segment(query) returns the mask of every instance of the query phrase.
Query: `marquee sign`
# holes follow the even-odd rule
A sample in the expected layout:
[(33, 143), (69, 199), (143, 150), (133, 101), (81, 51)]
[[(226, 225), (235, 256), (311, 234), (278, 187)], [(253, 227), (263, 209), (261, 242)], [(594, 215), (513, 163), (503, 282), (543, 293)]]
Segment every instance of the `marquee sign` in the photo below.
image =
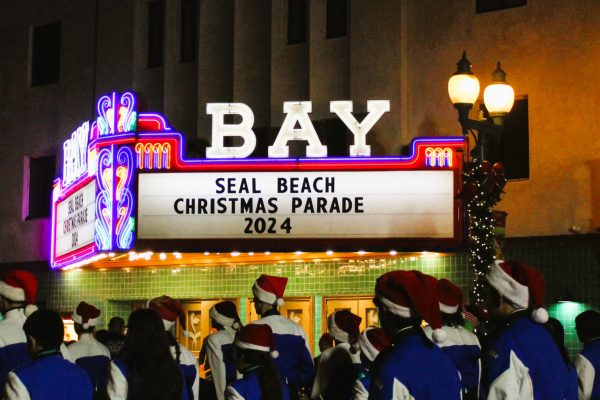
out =
[[(64, 144), (63, 178), (55, 182), (53, 199), (51, 267), (60, 268), (95, 259), (109, 253), (133, 250), (197, 251), (267, 250), (271, 251), (314, 250), (383, 250), (408, 248), (425, 250), (456, 246), (462, 241), (461, 213), (456, 195), (459, 189), (464, 141), (462, 137), (419, 138), (412, 141), (410, 156), (400, 157), (371, 157), (367, 134), (389, 108), (389, 101), (368, 101), (366, 118), (359, 122), (354, 118), (350, 101), (331, 101), (330, 109), (347, 127), (354, 137), (348, 157), (327, 157), (327, 147), (321, 143), (310, 119), (311, 102), (284, 102), (285, 119), (275, 140), (268, 150), (269, 158), (248, 158), (256, 146), (252, 110), (244, 104), (207, 104), (207, 113), (213, 117), (212, 140), (205, 159), (186, 159), (183, 136), (171, 128), (163, 115), (138, 111), (135, 94), (111, 94), (98, 99), (96, 120), (82, 124)], [(288, 158), (288, 145), (293, 139), (307, 142), (306, 158)], [(236, 135), (238, 146), (226, 146), (224, 138)], [(227, 114), (236, 114), (238, 123), (224, 123)]]

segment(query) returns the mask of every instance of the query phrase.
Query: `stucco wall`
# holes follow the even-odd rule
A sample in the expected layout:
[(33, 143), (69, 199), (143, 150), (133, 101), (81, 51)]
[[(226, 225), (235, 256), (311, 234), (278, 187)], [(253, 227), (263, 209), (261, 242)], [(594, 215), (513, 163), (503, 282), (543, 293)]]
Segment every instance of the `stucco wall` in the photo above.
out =
[(507, 235), (518, 236), (565, 234), (572, 225), (579, 225), (584, 233), (599, 227), (598, 204), (592, 204), (592, 195), (600, 190), (597, 170), (600, 157), (600, 141), (596, 128), (600, 120), (597, 110), (600, 103), (600, 82), (597, 78), (596, 66), (600, 64), (600, 3), (593, 1), (530, 1), (528, 6), (476, 15), (474, 1), (425, 0), (409, 2), (409, 125), (410, 135), (446, 135), (460, 133), (455, 111), (448, 100), (447, 83), (463, 50), (467, 52), (483, 89), (490, 81), (496, 60), (500, 60), (517, 95), (527, 95), (529, 100), (530, 176), (529, 180), (509, 182), (500, 208), (509, 213)]

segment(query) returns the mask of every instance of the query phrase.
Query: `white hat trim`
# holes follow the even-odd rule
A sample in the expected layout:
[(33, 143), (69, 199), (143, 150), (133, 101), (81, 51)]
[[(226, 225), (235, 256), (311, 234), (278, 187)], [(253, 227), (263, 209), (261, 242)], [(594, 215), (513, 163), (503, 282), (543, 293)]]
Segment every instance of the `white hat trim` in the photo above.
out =
[(364, 331), (363, 331), (359, 338), (359, 342), (360, 348), (361, 353), (365, 355), (370, 361), (374, 361), (378, 354), (379, 354), (379, 350), (375, 348), (372, 344), (368, 339), (367, 332), (374, 328), (368, 328)]
[(259, 286), (257, 282), (255, 282), (253, 286), (253, 293), (256, 297), (259, 300), (268, 304), (274, 305), (278, 300), (276, 295), (263, 289)]
[(81, 321), (83, 321), (82, 317), (75, 312), (71, 316), (73, 321), (83, 326), (84, 329), (88, 329), (91, 326), (97, 326), (100, 324), (101, 320), (101, 315), (97, 316), (99, 317), (89, 319), (88, 322), (84, 323)]
[(162, 320), (166, 331), (172, 330), (171, 329), (175, 323), (175, 321), (171, 321), (163, 319)]
[(490, 270), (486, 276), (486, 278), (490, 285), (496, 289), (500, 294), (524, 309), (529, 307), (529, 288), (526, 286), (519, 283), (503, 270), (499, 265), (505, 261), (500, 260), (496, 260), (491, 266)]
[(450, 306), (439, 302), (440, 311), (447, 314), (453, 314), (457, 312), (458, 310), (458, 305), (454, 306)]
[(406, 318), (413, 316), (412, 310), (408, 307), (403, 306), (399, 305), (384, 297), (379, 294), (377, 297), (389, 311), (398, 316)]
[(264, 352), (271, 352), (271, 351), (270, 347), (266, 346), (262, 346), (250, 343), (244, 342), (240, 340), (235, 340), (234, 344), (238, 347), (242, 349), (254, 350)]
[(213, 319), (218, 323), (224, 327), (230, 327), (236, 322), (234, 318), (227, 317), (217, 311), (215, 307), (213, 305), (209, 311), (209, 316)]
[(17, 287), (11, 286), (0, 280), (0, 295), (1, 295), (12, 301), (19, 302), (26, 301), (24, 288)]
[(328, 317), (327, 323), (327, 327), (329, 332), (336, 341), (339, 342), (349, 343), (350, 339), (349, 334), (338, 327), (335, 323), (335, 317), (336, 311)]

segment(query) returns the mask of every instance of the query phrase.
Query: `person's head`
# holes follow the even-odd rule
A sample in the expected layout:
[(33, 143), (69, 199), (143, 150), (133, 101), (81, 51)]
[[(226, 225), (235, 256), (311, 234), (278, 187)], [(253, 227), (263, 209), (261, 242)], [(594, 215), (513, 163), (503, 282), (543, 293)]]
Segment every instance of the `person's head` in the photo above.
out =
[(128, 333), (126, 337), (123, 358), (128, 368), (129, 376), (128, 399), (167, 398), (180, 398), (183, 386), (181, 373), (178, 365), (171, 354), (169, 342), (161, 316), (153, 309), (146, 308), (133, 311), (128, 320)]
[(271, 327), (265, 324), (250, 324), (241, 328), (235, 337), (234, 344), (236, 348), (235, 355), (236, 368), (242, 373), (252, 367), (258, 365), (258, 360), (262, 361), (280, 356), (275, 347), (275, 343)]
[(354, 314), (348, 310), (342, 309), (343, 310), (338, 310), (329, 315), (327, 322), (328, 331), (334, 339), (336, 343), (348, 343), (358, 350), (357, 340), (360, 333), (360, 325), (362, 318)]
[(322, 352), (329, 348), (333, 347), (333, 338), (328, 332), (322, 334), (320, 338), (318, 343), (320, 352)]
[(268, 311), (276, 308), (284, 303), (283, 296), (288, 278), (262, 274), (254, 283), (252, 289), (254, 297), (254, 306), (258, 315), (263, 315)]
[(165, 331), (170, 331), (177, 321), (179, 321), (181, 329), (185, 331), (186, 325), (186, 315), (184, 309), (178, 301), (168, 296), (164, 295), (148, 301), (148, 308), (152, 309), (158, 312), (162, 319)]
[(575, 326), (578, 337), (580, 341), (585, 344), (592, 339), (600, 337), (600, 313), (595, 310), (588, 310), (579, 314), (575, 319)]
[(72, 318), (74, 322), (74, 327), (77, 334), (80, 335), (86, 333), (93, 333), (95, 327), (101, 323), (101, 311), (94, 306), (83, 301), (78, 304), (72, 315)]
[(64, 327), (63, 322), (60, 316), (57, 312), (46, 309), (38, 310), (31, 314), (26, 320), (23, 326), (24, 332), (27, 338), (28, 348), (31, 354), (34, 355), (45, 350), (58, 350), (62, 344), (64, 333)]
[(392, 346), (391, 342), (383, 329), (370, 327), (363, 331), (358, 340), (360, 347), (360, 357), (363, 364), (368, 370), (380, 352)]
[(388, 336), (392, 337), (400, 329), (410, 326), (417, 328), (420, 326), (421, 320), (425, 320), (433, 329), (433, 338), (435, 342), (440, 343), (445, 339), (445, 334), (440, 329), (442, 325), (436, 291), (437, 279), (417, 271), (398, 270), (386, 273), (379, 277), (376, 282), (374, 303), (378, 308), (381, 326)]
[(5, 313), (12, 309), (20, 308), (24, 308), (27, 316), (32, 314), (38, 309), (35, 305), (38, 285), (37, 278), (30, 272), (23, 270), (13, 270), (8, 272), (0, 282), (0, 312)]
[(573, 365), (568, 355), (568, 353), (564, 344), (565, 334), (564, 327), (558, 319), (550, 317), (544, 325), (546, 329), (550, 334), (558, 349), (563, 359), (568, 365)]
[(234, 359), (236, 367), (240, 372), (245, 373), (251, 371), (257, 372), (263, 400), (282, 400), (283, 396), (278, 373), (272, 360), (280, 355), (275, 348), (275, 343), (273, 334), (269, 325), (263, 324), (250, 324), (241, 328), (237, 333), (234, 342)]
[(464, 325), (465, 321), (462, 315), (463, 305), (464, 307), (462, 290), (447, 279), (438, 279), (436, 287), (436, 291), (443, 325), (452, 326)]
[(108, 330), (111, 332), (115, 333), (124, 334), (125, 328), (125, 322), (123, 318), (119, 317), (112, 317), (109, 322), (108, 326)]
[(209, 314), (211, 318), (211, 323), (212, 327), (218, 330), (229, 329), (238, 330), (241, 326), (241, 322), (238, 314), (237, 309), (234, 303), (230, 301), (223, 301), (216, 304), (209, 310)]
[(516, 310), (523, 309), (527, 309), (532, 310), (532, 318), (535, 322), (543, 324), (548, 320), (548, 312), (543, 308), (543, 303), (545, 291), (544, 282), (542, 275), (537, 269), (524, 263), (516, 261), (507, 261), (497, 260), (492, 263), (488, 272), (485, 276), (486, 280), (489, 285), (488, 292), (488, 308), (493, 318), (498, 319), (504, 318)]

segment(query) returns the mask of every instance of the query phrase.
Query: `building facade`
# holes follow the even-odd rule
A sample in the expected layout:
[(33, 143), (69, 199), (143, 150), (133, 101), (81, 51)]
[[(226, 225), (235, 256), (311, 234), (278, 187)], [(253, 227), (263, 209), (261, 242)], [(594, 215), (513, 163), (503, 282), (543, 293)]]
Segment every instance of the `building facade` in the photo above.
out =
[[(8, 167), (2, 179), (4, 195), (0, 199), (0, 263), (5, 269), (17, 265), (36, 269), (43, 276), (42, 291), (44, 302), (65, 311), (86, 299), (97, 301), (107, 313), (126, 314), (132, 303), (164, 292), (183, 299), (237, 298), (244, 311), (252, 277), (261, 272), (281, 273), (292, 278), (291, 295), (310, 298), (314, 335), (320, 334), (324, 296), (369, 296), (375, 276), (391, 268), (413, 267), (452, 278), (468, 291), (472, 277), (462, 251), (436, 262), (429, 256), (400, 255), (397, 259), (341, 261), (319, 266), (312, 263), (261, 264), (248, 267), (220, 265), (211, 268), (190, 266), (182, 272), (143, 269), (49, 273), (44, 266), (48, 257), (50, 222), (43, 202), (51, 187), (48, 177), (61, 176), (62, 144), (82, 120), (94, 118), (97, 97), (113, 91), (136, 90), (148, 110), (161, 111), (186, 138), (188, 154), (202, 158), (211, 141), (211, 116), (206, 113), (206, 103), (242, 102), (254, 111), (258, 144), (254, 155), (265, 155), (284, 119), (283, 101), (312, 101), (311, 119), (331, 155), (345, 155), (352, 139), (329, 111), (330, 100), (353, 100), (355, 115), (366, 113), (366, 100), (389, 99), (392, 107), (367, 135), (374, 155), (399, 155), (414, 137), (458, 135), (461, 131), (447, 93), (447, 82), (462, 51), (466, 50), (483, 87), (490, 82), (495, 63), (500, 59), (518, 98), (527, 101), (525, 140), (504, 149), (507, 157), (516, 152), (526, 155), (527, 176), (508, 181), (500, 208), (508, 213), (509, 255), (518, 256), (542, 267), (549, 278), (549, 297), (557, 297), (567, 284), (589, 306), (600, 307), (600, 299), (593, 289), (598, 265), (597, 241), (600, 216), (600, 141), (593, 128), (600, 122), (594, 107), (600, 105), (600, 87), (595, 71), (600, 59), (600, 5), (593, 1), (517, 1), (514, 8), (493, 0), (498, 10), (484, 9), (478, 0), (270, 0), (76, 1), (0, 2), (0, 137), (3, 160)], [(214, 274), (233, 279), (213, 286)], [(293, 155), (304, 155), (304, 145), (292, 146)], [(560, 270), (575, 270), (566, 281), (560, 279)], [(319, 284), (320, 275), (328, 278), (325, 286)]]

